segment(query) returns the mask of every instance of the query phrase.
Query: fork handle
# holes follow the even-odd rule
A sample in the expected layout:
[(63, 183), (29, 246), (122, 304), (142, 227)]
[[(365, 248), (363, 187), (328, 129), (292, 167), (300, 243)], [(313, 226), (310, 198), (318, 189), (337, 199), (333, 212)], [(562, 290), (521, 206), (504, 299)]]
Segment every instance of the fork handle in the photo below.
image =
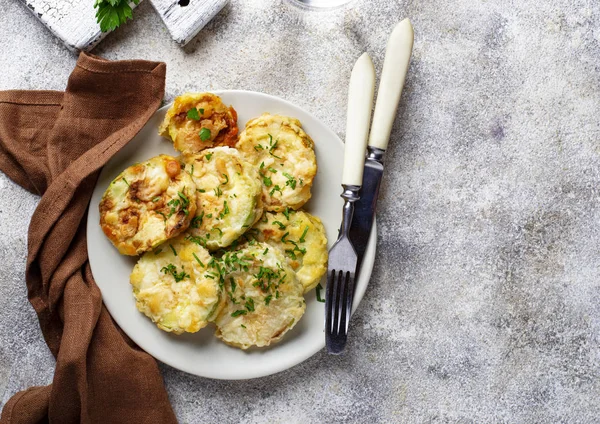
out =
[(347, 118), (344, 160), (342, 179), (342, 184), (360, 186), (362, 182), (366, 147), (368, 138), (370, 120), (373, 103), (375, 80), (375, 71), (371, 59), (367, 53), (363, 53), (357, 61), (351, 73), (348, 95)]

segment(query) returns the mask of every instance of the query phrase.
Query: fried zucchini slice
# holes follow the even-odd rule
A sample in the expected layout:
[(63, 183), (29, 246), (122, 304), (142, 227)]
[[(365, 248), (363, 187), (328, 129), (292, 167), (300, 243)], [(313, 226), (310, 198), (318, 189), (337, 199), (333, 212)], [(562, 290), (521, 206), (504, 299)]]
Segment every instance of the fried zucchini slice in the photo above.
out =
[(136, 164), (126, 169), (113, 180), (105, 192), (99, 205), (101, 229), (120, 252), (125, 255), (137, 255), (152, 249), (166, 240), (176, 236), (187, 228), (196, 211), (196, 187), (190, 175), (183, 171), (179, 160), (167, 155), (160, 155), (142, 163)]
[(319, 282), (327, 270), (328, 253), (326, 236), (324, 227), (320, 219), (304, 211), (297, 211), (289, 210), (282, 213), (265, 213), (253, 228), (258, 231), (252, 232), (258, 240), (280, 249), (284, 252), (288, 263), (296, 273), (298, 280), (303, 284), (305, 293), (314, 288)]
[(216, 316), (221, 305), (222, 285), (210, 266), (212, 258), (206, 249), (181, 235), (161, 245), (153, 252), (147, 252), (137, 262), (130, 277), (130, 281), (138, 310), (146, 315), (162, 330), (179, 334), (186, 332), (194, 333), (207, 325), (208, 321)]
[(294, 273), (287, 263), (281, 251), (264, 243), (253, 243), (235, 251), (226, 252), (220, 261), (225, 282), (226, 298), (225, 305), (215, 320), (217, 328), (215, 335), (227, 344), (244, 349), (254, 346), (261, 347), (267, 346), (278, 341), (297, 323), (304, 313), (306, 305), (303, 295), (303, 286), (296, 278)]
[(188, 156), (184, 155), (182, 159), (186, 164), (186, 170), (191, 174), (197, 188), (197, 212), (190, 225), (189, 233), (210, 250), (216, 250), (230, 245), (259, 219), (263, 211), (263, 206), (261, 197), (262, 189), (257, 170), (243, 159), (242, 155), (235, 149), (224, 147), (218, 147), (206, 150), (199, 154)]
[(175, 98), (173, 105), (169, 108), (159, 130), (160, 135), (169, 138), (173, 141), (175, 149), (185, 154), (193, 154), (212, 147), (222, 145), (233, 147), (237, 140), (238, 131), (237, 122), (237, 114), (233, 107), (224, 105), (220, 97), (210, 93), (187, 93)]
[(299, 209), (310, 199), (312, 183), (317, 171), (317, 166), (313, 140), (304, 132), (299, 121), (294, 118), (277, 115), (265, 114), (248, 122), (236, 146), (252, 164), (258, 168), (263, 184), (263, 200), (267, 211), (282, 211), (286, 208)]

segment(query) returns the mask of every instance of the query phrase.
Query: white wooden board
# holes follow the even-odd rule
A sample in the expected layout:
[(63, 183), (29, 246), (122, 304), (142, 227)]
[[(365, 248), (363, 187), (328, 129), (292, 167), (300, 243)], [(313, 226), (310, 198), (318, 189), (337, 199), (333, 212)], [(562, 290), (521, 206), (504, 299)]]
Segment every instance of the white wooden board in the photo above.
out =
[[(90, 51), (102, 40), (107, 33), (102, 33), (96, 21), (94, 4), (94, 0), (18, 0), (26, 5), (39, 20), (72, 51)], [(185, 5), (186, 0), (152, 0), (153, 7), (157, 10), (175, 41), (181, 45), (185, 45), (224, 7), (228, 0), (189, 0), (188, 6), (182, 6), (177, 2), (180, 1)], [(136, 6), (131, 2), (132, 9)]]
[(182, 46), (186, 44), (228, 3), (228, 0), (149, 0), (161, 17), (172, 37), (176, 42)]

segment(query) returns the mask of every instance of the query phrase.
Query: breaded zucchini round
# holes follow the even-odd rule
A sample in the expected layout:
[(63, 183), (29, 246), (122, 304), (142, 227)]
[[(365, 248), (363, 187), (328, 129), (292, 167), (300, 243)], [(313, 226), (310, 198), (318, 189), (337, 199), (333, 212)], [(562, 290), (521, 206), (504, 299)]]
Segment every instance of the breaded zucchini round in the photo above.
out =
[(314, 288), (319, 282), (327, 270), (328, 253), (326, 236), (324, 227), (320, 219), (304, 211), (295, 211), (289, 210), (282, 213), (265, 213), (253, 228), (259, 231), (253, 233), (259, 241), (264, 242), (283, 251), (289, 264), (296, 273), (298, 280), (303, 284), (305, 293)]
[(263, 211), (263, 206), (261, 197), (262, 187), (256, 169), (246, 162), (237, 150), (227, 147), (219, 147), (206, 150), (199, 154), (181, 157), (186, 164), (186, 169), (192, 176), (197, 188), (197, 212), (190, 225), (189, 233), (197, 238), (197, 240), (211, 250), (215, 250), (230, 245), (259, 219)]
[(263, 347), (280, 340), (286, 332), (292, 328), (304, 314), (306, 305), (303, 295), (303, 287), (279, 250), (263, 243), (252, 243), (240, 250), (227, 252), (221, 259), (227, 295), (225, 306), (218, 315), (215, 321), (217, 327), (216, 336), (228, 344), (244, 349), (254, 346)]
[(287, 207), (297, 209), (303, 206), (311, 197), (311, 186), (317, 171), (317, 167), (313, 141), (302, 129), (299, 121), (293, 118), (277, 115), (264, 114), (248, 122), (236, 146), (252, 164), (259, 168), (263, 184), (263, 200), (267, 211), (282, 211)]
[(169, 108), (159, 130), (160, 135), (169, 138), (173, 141), (175, 149), (186, 154), (192, 154), (214, 146), (223, 145), (233, 147), (237, 140), (238, 131), (237, 122), (237, 114), (233, 107), (224, 105), (220, 97), (210, 93), (187, 93), (175, 98), (173, 105)]
[(151, 250), (162, 242), (179, 234), (187, 228), (196, 211), (196, 187), (190, 175), (183, 170), (178, 160), (168, 155), (159, 155), (143, 163), (134, 165), (124, 170), (107, 188), (99, 205), (101, 229), (123, 255), (136, 255)]
[(209, 265), (212, 259), (208, 251), (201, 246), (186, 239), (181, 235), (164, 243), (152, 252), (145, 253), (137, 262), (130, 277), (137, 308), (154, 322), (162, 330), (179, 334), (186, 332), (193, 333), (206, 326), (208, 321), (217, 314), (221, 304), (222, 285)]

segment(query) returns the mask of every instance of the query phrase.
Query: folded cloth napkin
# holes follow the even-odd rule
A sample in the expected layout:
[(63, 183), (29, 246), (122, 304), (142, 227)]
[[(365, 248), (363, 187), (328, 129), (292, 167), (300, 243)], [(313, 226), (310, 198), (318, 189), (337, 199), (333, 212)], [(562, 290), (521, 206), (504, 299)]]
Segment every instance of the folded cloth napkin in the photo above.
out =
[(85, 226), (86, 212), (99, 171), (104, 164), (136, 135), (160, 105), (164, 92), (166, 67), (164, 63), (144, 61), (108, 61), (82, 53), (64, 91), (0, 91), (0, 169), (14, 181), (28, 190), (42, 195), (29, 227), (26, 278), (29, 299), (36, 311), (45, 340), (56, 359), (56, 368), (52, 384), (48, 386), (34, 387), (16, 394), (5, 404), (0, 421), (4, 423), (33, 423), (44, 422), (67, 423), (176, 423), (156, 361), (136, 346), (115, 324), (102, 303), (101, 294), (92, 277), (87, 255)]

